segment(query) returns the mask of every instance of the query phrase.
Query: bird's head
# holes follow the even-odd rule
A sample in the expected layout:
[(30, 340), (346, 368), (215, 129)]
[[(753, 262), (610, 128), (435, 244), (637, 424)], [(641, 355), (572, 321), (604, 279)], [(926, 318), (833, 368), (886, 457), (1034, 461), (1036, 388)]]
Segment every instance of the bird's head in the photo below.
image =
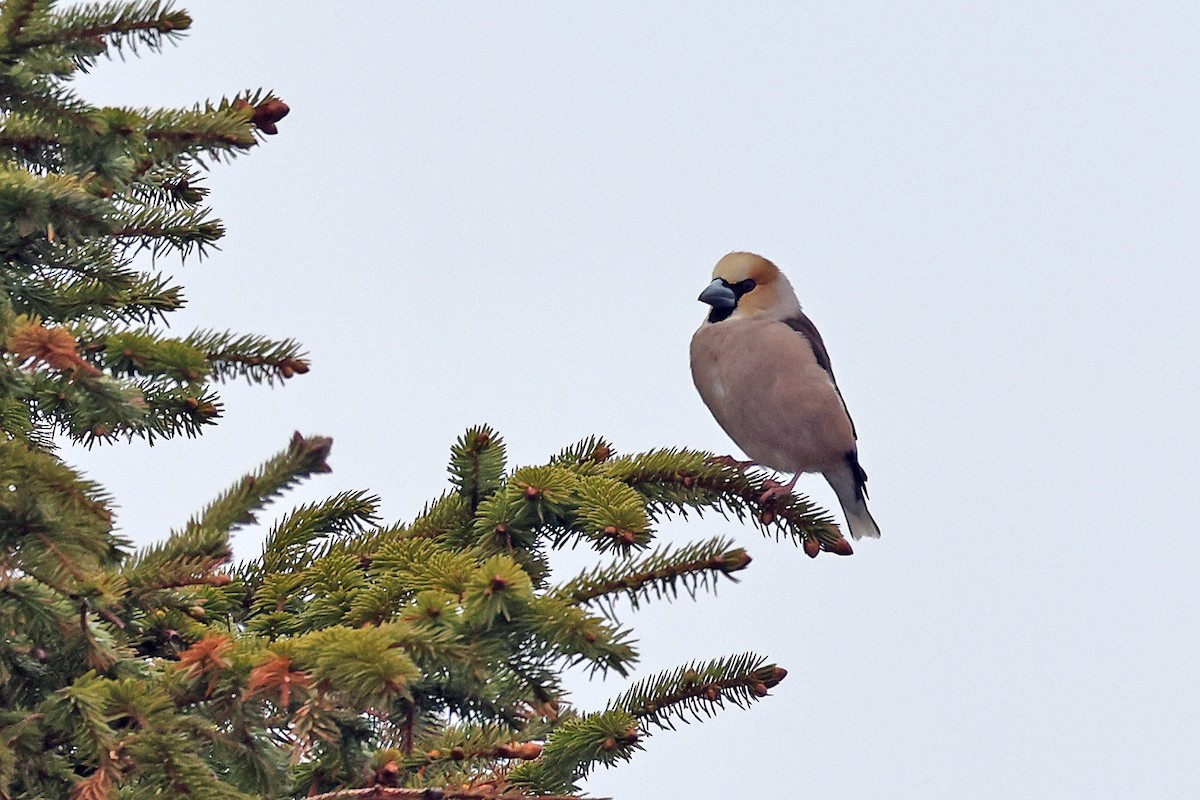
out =
[(723, 257), (714, 268), (712, 282), (697, 298), (712, 307), (707, 319), (710, 324), (733, 318), (745, 318), (758, 315), (767, 315), (772, 318), (785, 319), (799, 311), (800, 307), (789, 281), (772, 262), (756, 254), (745, 252), (732, 252)]

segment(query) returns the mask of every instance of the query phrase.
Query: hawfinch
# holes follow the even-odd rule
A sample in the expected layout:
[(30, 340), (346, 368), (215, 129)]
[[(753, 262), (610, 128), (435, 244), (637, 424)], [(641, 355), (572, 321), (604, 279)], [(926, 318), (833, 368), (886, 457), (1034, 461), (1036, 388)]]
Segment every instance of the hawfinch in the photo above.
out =
[(814, 325), (804, 313), (788, 280), (773, 263), (753, 253), (733, 252), (720, 259), (713, 272), (713, 281), (697, 298), (712, 308), (690, 342), (691, 373), (701, 397), (723, 429), (754, 463), (794, 476), (785, 486), (771, 481), (763, 500), (790, 492), (801, 472), (821, 472), (838, 496), (854, 539), (881, 535), (866, 506), (866, 474), (858, 460), (855, 429), (836, 383), (825, 346)]

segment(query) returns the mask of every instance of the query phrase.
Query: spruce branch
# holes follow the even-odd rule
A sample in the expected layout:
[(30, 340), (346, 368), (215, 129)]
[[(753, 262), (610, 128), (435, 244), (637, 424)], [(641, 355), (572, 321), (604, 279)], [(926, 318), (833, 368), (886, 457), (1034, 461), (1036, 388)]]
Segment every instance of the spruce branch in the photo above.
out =
[(261, 508), (288, 488), (313, 474), (332, 471), (326, 461), (333, 441), (326, 437), (304, 437), (297, 431), (287, 448), (241, 479), (212, 502), (197, 516), (188, 521), (185, 530), (205, 527), (227, 532), (239, 526), (256, 522), (253, 511)]
[(10, 40), (10, 52), (17, 54), (39, 47), (68, 45), (74, 42), (89, 42), (100, 36), (107, 44), (119, 48), (127, 44), (135, 54), (139, 45), (154, 51), (160, 50), (165, 42), (178, 38), (192, 23), (186, 12), (173, 10), (169, 2), (165, 3), (158, 0), (143, 0), (143, 2), (117, 2), (89, 5), (74, 6), (59, 14), (47, 15), (37, 20), (40, 24), (23, 28), (21, 32)]
[(112, 203), (96, 196), (85, 188), (80, 179), (69, 175), (52, 174), (38, 176), (21, 169), (0, 166), (0, 249), (7, 251), (21, 249), (28, 241), (52, 237), (72, 245), (88, 237), (110, 234), (113, 230), (112, 217), (115, 208)]
[(260, 561), (261, 569), (267, 573), (308, 568), (319, 552), (312, 546), (316, 540), (355, 534), (362, 531), (378, 520), (376, 513), (380, 499), (363, 491), (340, 493), (325, 501), (299, 507), (275, 524), (267, 536)]
[[(533, 796), (520, 792), (515, 792), (502, 784), (476, 784), (432, 789), (428, 788), (409, 788), (378, 785), (360, 788), (336, 790), (307, 796), (306, 800), (532, 800)], [(535, 800), (587, 800), (577, 794), (546, 794), (538, 793)]]
[(198, 330), (185, 337), (183, 343), (203, 352), (211, 367), (213, 376), (223, 381), (242, 376), (252, 383), (265, 381), (269, 383), (309, 372), (309, 365), (306, 355), (299, 344), (292, 339), (274, 340), (254, 335), (235, 336), (228, 333), (204, 330)]
[(626, 596), (635, 610), (651, 597), (671, 599), (677, 597), (681, 586), (694, 599), (700, 589), (715, 588), (717, 580), (721, 575), (736, 581), (735, 573), (747, 567), (752, 559), (742, 548), (734, 548), (731, 539), (717, 538), (676, 548), (669, 545), (633, 559), (625, 559), (597, 567), (574, 578), (554, 591), (555, 595), (574, 603), (587, 604), (598, 600), (611, 618), (613, 604), (618, 596)]
[(0, 30), (6, 40), (11, 40), (19, 36), (39, 8), (46, 5), (43, 0), (8, 0), (0, 9)]
[(767, 695), (771, 689), (786, 677), (787, 672), (751, 652), (705, 663), (696, 662), (639, 681), (609, 703), (607, 709), (626, 712), (646, 723), (652, 723), (662, 728), (673, 728), (673, 721), (701, 720), (721, 709), (726, 701), (743, 708)]
[(507, 776), (513, 786), (536, 795), (563, 793), (569, 794), (578, 793), (577, 782), (586, 777), (596, 765), (610, 766), (620, 762), (630, 760), (636, 751), (642, 749), (641, 734), (634, 716), (622, 710), (609, 710), (567, 720), (549, 735), (541, 755), (538, 759), (520, 764), (512, 769)]
[(232, 556), (227, 532), (207, 527), (193, 527), (174, 533), (163, 542), (149, 546), (137, 553), (123, 565), (119, 574), (126, 582), (132, 595), (138, 597), (153, 591), (199, 585), (223, 585), (229, 582), (229, 574), (216, 571), (228, 564)]
[[(652, 520), (712, 508), (723, 514), (751, 520), (764, 533), (778, 538), (788, 538), (797, 544), (814, 541), (822, 550), (847, 555), (851, 552), (833, 517), (803, 496), (792, 494), (762, 502), (767, 476), (763, 473), (728, 464), (709, 453), (683, 449), (663, 449), (614, 460), (603, 465), (602, 473), (630, 485), (648, 499), (647, 509)], [(806, 548), (806, 552), (812, 556), (817, 551)]]
[(113, 230), (111, 234), (114, 239), (130, 248), (130, 257), (146, 249), (154, 258), (169, 250), (177, 251), (185, 258), (194, 251), (202, 256), (226, 233), (223, 224), (211, 216), (208, 209), (189, 207), (176, 208), (150, 208), (136, 212), (122, 220)]
[(539, 641), (530, 648), (534, 650), (543, 647), (553, 656), (566, 660), (568, 664), (587, 664), (590, 672), (604, 674), (611, 670), (625, 677), (638, 658), (638, 652), (630, 643), (632, 637), (629, 632), (607, 624), (602, 620), (552, 595), (540, 595), (529, 604), (530, 615), (525, 621)]
[(86, 320), (103, 320), (107, 322), (152, 322), (181, 307), (184, 303), (181, 289), (161, 276), (147, 276), (119, 269), (102, 275), (68, 276), (57, 269), (47, 269), (26, 275), (10, 277), (9, 282), (10, 289), (20, 297), (19, 313), (53, 322), (70, 323)]
[(505, 446), (503, 440), (489, 426), (478, 426), (470, 429), (457, 440), (451, 450), (450, 472), (452, 481), (473, 513), (480, 501), (492, 495), (502, 484), (505, 461)]

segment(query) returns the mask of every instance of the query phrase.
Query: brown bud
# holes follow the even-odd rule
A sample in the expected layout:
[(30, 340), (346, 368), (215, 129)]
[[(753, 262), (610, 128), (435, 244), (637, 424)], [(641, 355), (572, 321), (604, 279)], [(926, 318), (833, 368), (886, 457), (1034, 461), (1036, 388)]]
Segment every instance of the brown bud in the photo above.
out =
[(775, 686), (783, 680), (788, 674), (786, 669), (773, 665), (769, 665), (756, 670), (752, 676), (765, 685), (767, 689)]
[(597, 462), (602, 462), (607, 460), (612, 457), (613, 451), (606, 445), (599, 445), (593, 452), (592, 459)]
[(748, 566), (752, 560), (751, 556), (744, 550), (739, 548), (728, 553), (718, 559), (715, 565), (719, 569), (726, 574), (742, 570)]
[(708, 686), (704, 692), (704, 696), (710, 701), (715, 702), (719, 700), (721, 696), (721, 692), (719, 688), (715, 686)]
[(459, 761), (463, 760), (466, 756), (465, 751), (462, 747), (457, 747), (452, 748), (449, 755), (452, 760)]
[(682, 485), (686, 488), (692, 488), (695, 484), (695, 480), (693, 476), (688, 475), (683, 475), (681, 480)]
[(271, 99), (259, 104), (254, 110), (251, 120), (254, 125), (267, 134), (273, 135), (278, 132), (276, 123), (289, 113), (290, 109), (285, 103), (276, 99)]
[(491, 591), (497, 592), (505, 590), (509, 585), (509, 581), (502, 576), (497, 575), (492, 577), (490, 584)]
[(769, 510), (764, 510), (759, 515), (759, 519), (762, 524), (769, 524), (773, 522), (776, 517), (775, 513)]
[(581, 638), (587, 643), (589, 644), (593, 644), (598, 640), (597, 634), (591, 631), (585, 631), (581, 634)]
[(531, 485), (527, 485), (524, 491), (526, 499), (531, 501), (540, 498), (542, 493), (540, 489)]
[(426, 755), (427, 758), (433, 760), (437, 760), (441, 758), (442, 754), (440, 750), (436, 749), (427, 752)]
[(830, 543), (825, 543), (825, 549), (839, 555), (848, 556), (853, 554), (853, 549), (847, 540), (842, 536)]
[(490, 437), (486, 432), (480, 431), (475, 434), (474, 441), (474, 447), (484, 447), (490, 443)]
[(618, 529), (613, 525), (609, 525), (604, 528), (602, 532), (606, 535), (612, 537), (616, 537), (618, 533)]
[(188, 614), (194, 619), (201, 621), (205, 620), (207, 615), (203, 608), (197, 605), (189, 608)]
[(635, 544), (637, 540), (637, 536), (635, 532), (628, 530), (622, 530), (620, 534), (620, 538), (623, 543), (629, 545)]
[(758, 682), (753, 682), (749, 687), (751, 692), (758, 697), (765, 697), (768, 693), (768, 688), (764, 683)]
[(526, 742), (516, 746), (515, 751), (516, 757), (525, 760), (532, 760), (538, 758), (542, 753), (544, 748), (542, 744), (535, 742)]
[(811, 558), (816, 558), (820, 552), (821, 546), (819, 540), (812, 538), (806, 538), (803, 543), (804, 552)]
[(617, 742), (615, 738), (610, 736), (605, 739), (602, 747), (606, 752), (610, 752), (616, 748)]
[(200, 403), (198, 399), (190, 396), (184, 399), (184, 408), (190, 413), (194, 413), (198, 410)]
[(376, 772), (376, 781), (386, 786), (394, 786), (400, 773), (400, 767), (393, 761), (389, 761)]
[(507, 536), (508, 530), (505, 524), (501, 523), (495, 526), (494, 530), (494, 534), (498, 537), (502, 537)]

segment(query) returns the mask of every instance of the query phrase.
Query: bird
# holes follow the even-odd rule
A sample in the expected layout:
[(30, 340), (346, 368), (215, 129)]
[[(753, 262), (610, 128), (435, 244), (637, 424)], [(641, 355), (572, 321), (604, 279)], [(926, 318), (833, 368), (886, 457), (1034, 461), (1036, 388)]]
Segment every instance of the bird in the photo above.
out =
[(696, 389), (722, 429), (751, 460), (726, 462), (744, 466), (762, 466), (794, 476), (787, 484), (767, 480), (762, 503), (791, 492), (801, 473), (821, 472), (838, 497), (853, 539), (880, 537), (879, 529), (867, 508), (866, 473), (859, 462), (856, 430), (834, 376), (826, 347), (815, 325), (803, 311), (789, 280), (772, 261), (751, 252), (731, 252), (720, 259), (712, 273), (712, 282), (697, 298), (711, 308), (690, 342), (690, 366)]

